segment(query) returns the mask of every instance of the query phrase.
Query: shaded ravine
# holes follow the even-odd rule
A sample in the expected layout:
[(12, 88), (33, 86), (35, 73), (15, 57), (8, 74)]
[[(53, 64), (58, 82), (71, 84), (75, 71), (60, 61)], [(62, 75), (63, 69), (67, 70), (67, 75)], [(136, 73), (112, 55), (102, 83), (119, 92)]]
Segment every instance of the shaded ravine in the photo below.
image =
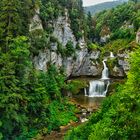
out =
[[(77, 122), (73, 122), (73, 121), (68, 124), (69, 125), (64, 126), (60, 126), (60, 131), (53, 131), (48, 135), (44, 137), (43, 137), (39, 140), (63, 140), (66, 133), (74, 127), (76, 127), (85, 122), (88, 121), (88, 117), (99, 108), (100, 104), (96, 103), (95, 104), (94, 106), (89, 106), (89, 103), (88, 105), (86, 101), (85, 105), (82, 101), (81, 103), (82, 103), (81, 105), (80, 102), (77, 101), (76, 98), (74, 98), (74, 97), (70, 99), (70, 103), (74, 104), (76, 106), (79, 111), (80, 112), (78, 112), (74, 115), (76, 116), (78, 120)], [(87, 97), (85, 98), (89, 98), (91, 97)]]
[(107, 59), (103, 60), (103, 64), (104, 68), (102, 72), (102, 76), (101, 79), (97, 80), (95, 80), (89, 81), (89, 86), (87, 90), (85, 87), (84, 92), (86, 92), (82, 95), (73, 96), (70, 98), (70, 102), (76, 106), (79, 111), (75, 114), (78, 119), (78, 121), (76, 122), (70, 122), (68, 125), (64, 126), (60, 126), (60, 131), (52, 131), (49, 136), (44, 137), (44, 140), (63, 140), (63, 138), (67, 131), (71, 129), (73, 127), (75, 127), (87, 121), (88, 121), (88, 117), (99, 108), (100, 104), (106, 95), (107, 91), (108, 91), (109, 81), (109, 74), (108, 69), (106, 65), (105, 61), (108, 61), (106, 60)]

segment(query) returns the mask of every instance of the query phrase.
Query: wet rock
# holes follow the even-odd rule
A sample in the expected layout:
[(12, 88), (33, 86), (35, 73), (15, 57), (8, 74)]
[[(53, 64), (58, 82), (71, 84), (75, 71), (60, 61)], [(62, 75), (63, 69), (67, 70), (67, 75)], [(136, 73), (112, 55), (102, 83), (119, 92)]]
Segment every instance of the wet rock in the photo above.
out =
[(120, 67), (115, 66), (113, 69), (112, 76), (117, 77), (124, 77), (124, 70)]
[(83, 123), (88, 121), (88, 119), (86, 118), (81, 118), (80, 122), (81, 121)]
[(85, 116), (87, 115), (86, 112), (83, 112), (82, 115)]
[(86, 113), (88, 111), (86, 109), (82, 109), (82, 113)]
[(87, 110), (89, 113), (93, 112), (93, 108), (87, 108)]

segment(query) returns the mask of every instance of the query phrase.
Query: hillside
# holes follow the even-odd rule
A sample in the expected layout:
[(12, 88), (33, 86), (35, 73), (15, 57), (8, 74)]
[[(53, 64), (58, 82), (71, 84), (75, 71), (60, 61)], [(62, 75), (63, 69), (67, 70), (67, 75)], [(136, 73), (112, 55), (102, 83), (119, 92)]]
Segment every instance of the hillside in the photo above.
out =
[[(129, 60), (129, 66), (130, 68), (126, 75), (127, 75), (127, 79), (125, 83), (115, 86), (114, 91), (110, 93), (103, 103), (100, 109), (90, 117), (88, 122), (83, 124), (76, 128), (74, 128), (70, 131), (68, 133), (65, 140), (72, 140), (70, 139), (79, 140), (109, 140), (107, 139), (113, 140), (117, 140), (121, 139), (128, 140), (132, 140), (134, 139), (139, 140), (140, 136), (139, 132), (140, 130), (140, 109), (139, 111), (140, 103), (140, 85), (139, 87), (140, 81), (140, 68), (136, 67), (140, 64), (140, 43), (140, 38), (139, 34), (140, 30), (140, 3), (136, 1), (134, 2), (131, 1), (125, 4), (116, 7), (116, 8), (99, 13), (95, 16), (93, 20), (95, 24), (94, 29), (96, 37), (97, 37), (99, 41), (102, 37), (106, 38), (103, 44), (103, 48), (101, 53), (105, 53), (109, 50), (114, 52), (115, 56), (107, 63), (109, 68), (110, 65), (115, 66), (114, 68), (118, 67), (116, 63), (118, 59), (118, 52), (122, 58), (123, 54), (126, 57), (119, 61), (121, 62), (125, 60)], [(135, 36), (137, 31), (137, 37)], [(137, 39), (135, 43), (136, 37)]]
[[(82, 0), (0, 0), (0, 91), (0, 140), (19, 140), (42, 139), (47, 135), (59, 132), (66, 127), (71, 130), (64, 139), (69, 140), (103, 140), (107, 139), (116, 140), (120, 139), (127, 140), (131, 139), (139, 140), (140, 136), (140, 68), (140, 51), (139, 47), (140, 39), (140, 4), (135, 0), (131, 0), (127, 3), (119, 5), (115, 8), (103, 11), (98, 13), (93, 17), (90, 13), (85, 15), (82, 5)], [(92, 101), (96, 96), (105, 98), (103, 104), (99, 109), (98, 102), (95, 106), (97, 111), (96, 113), (94, 108), (85, 108), (82, 104), (86, 101)], [(74, 102), (73, 97), (79, 95), (83, 97), (77, 100), (83, 100), (81, 104)], [(75, 122), (78, 124), (84, 123), (77, 128)], [(127, 82), (122, 86), (122, 79)], [(75, 127), (73, 130), (71, 124)], [(118, 79), (117, 83), (113, 82)], [(87, 103), (90, 107), (90, 102)]]
[(92, 16), (93, 15), (101, 11), (113, 8), (123, 3), (124, 2), (126, 2), (122, 0), (118, 0), (119, 1), (106, 2), (92, 6), (84, 7), (84, 9), (86, 13), (91, 12)]

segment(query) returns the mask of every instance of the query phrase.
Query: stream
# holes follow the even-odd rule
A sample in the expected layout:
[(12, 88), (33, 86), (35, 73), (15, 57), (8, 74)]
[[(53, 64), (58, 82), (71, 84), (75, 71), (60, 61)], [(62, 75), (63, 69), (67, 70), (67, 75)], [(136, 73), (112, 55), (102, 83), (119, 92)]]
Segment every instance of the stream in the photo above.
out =
[(89, 86), (85, 88), (77, 95), (72, 95), (70, 98), (70, 102), (72, 102), (77, 107), (80, 112), (76, 114), (75, 114), (78, 119), (78, 122), (71, 122), (66, 126), (61, 126), (60, 128), (60, 132), (54, 131), (50, 133), (51, 134), (47, 136), (43, 139), (46, 140), (63, 140), (63, 138), (67, 131), (71, 129), (73, 127), (75, 127), (87, 121), (88, 121), (88, 117), (100, 107), (101, 103), (106, 96), (107, 91), (108, 93), (108, 88), (110, 84), (109, 73), (108, 67), (106, 65), (107, 58), (102, 61), (104, 68), (102, 72), (102, 75), (100, 79), (91, 79), (87, 82), (89, 82)]
[(71, 129), (71, 128), (76, 127), (85, 122), (88, 121), (88, 118), (92, 113), (97, 111), (97, 110), (100, 106), (102, 102), (105, 97), (89, 97), (84, 95), (84, 92), (82, 92), (78, 95), (76, 95), (70, 98), (70, 102), (76, 105), (76, 106), (80, 111), (79, 113), (75, 114), (78, 119), (78, 122), (71, 122), (66, 126), (61, 126), (60, 129), (59, 133), (58, 131), (52, 131), (50, 134), (50, 135), (43, 137), (45, 138), (39, 139), (42, 140), (63, 140), (64, 135)]
[[(73, 95), (70, 97), (69, 98), (70, 102), (76, 106), (80, 111), (79, 113), (75, 114), (78, 119), (78, 122), (71, 122), (66, 126), (62, 126), (61, 125), (59, 133), (58, 131), (53, 131), (48, 135), (42, 138), (36, 140), (63, 140), (64, 135), (68, 132), (71, 128), (76, 127), (85, 122), (88, 121), (88, 118), (90, 115), (98, 110), (101, 104), (106, 97), (105, 92), (107, 88), (109, 90), (108, 92), (110, 92), (110, 90), (108, 87), (110, 88), (110, 85), (111, 87), (113, 83), (120, 83), (125, 81), (121, 79), (110, 79), (110, 81), (111, 81), (109, 86), (107, 85), (103, 89), (102, 87), (104, 87), (104, 84), (100, 86), (95, 82), (95, 83), (93, 82), (93, 84), (97, 84), (96, 92), (94, 92), (95, 96), (91, 97), (93, 96), (90, 97), (89, 92), (90, 87), (85, 90), (86, 89), (81, 90), (81, 92), (77, 95)], [(88, 80), (90, 84), (90, 82), (94, 81), (98, 81), (97, 79), (87, 78), (86, 80)], [(97, 96), (97, 91), (99, 91), (99, 96)], [(100, 90), (99, 86), (100, 88), (101, 86), (102, 90)], [(105, 95), (101, 95), (101, 93), (103, 94)], [(81, 77), (80, 80), (82, 80)], [(83, 79), (84, 81), (85, 79), (85, 78)], [(95, 91), (94, 88), (93, 91)], [(106, 83), (106, 80), (105, 81)], [(90, 85), (91, 86), (92, 84)]]
[[(71, 122), (66, 126), (62, 126), (61, 125), (59, 133), (58, 131), (52, 131), (49, 135), (37, 140), (63, 140), (64, 136), (71, 128), (76, 127), (81, 124), (87, 121), (90, 115), (98, 110), (101, 104), (106, 97), (108, 92), (114, 92), (115, 88), (114, 88), (113, 84), (117, 84), (122, 83), (125, 81), (121, 79), (110, 79), (109, 76), (109, 72), (108, 68), (106, 64), (107, 58), (102, 61), (104, 68), (100, 79), (87, 78), (79, 79), (81, 80), (88, 81), (89, 85), (88, 83), (89, 86), (83, 89), (81, 89), (80, 93), (76, 95), (71, 95), (69, 98), (70, 102), (76, 106), (79, 111), (79, 112), (75, 114), (78, 119), (78, 121), (76, 122)], [(110, 58), (113, 58), (114, 56), (112, 52), (110, 54)]]

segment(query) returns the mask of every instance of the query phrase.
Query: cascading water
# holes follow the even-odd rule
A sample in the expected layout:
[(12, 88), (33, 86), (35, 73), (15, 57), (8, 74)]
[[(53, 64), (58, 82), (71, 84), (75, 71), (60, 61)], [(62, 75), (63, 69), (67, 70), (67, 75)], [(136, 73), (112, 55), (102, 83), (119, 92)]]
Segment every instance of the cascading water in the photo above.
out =
[(91, 97), (105, 97), (108, 90), (108, 89), (110, 82), (108, 81), (104, 82), (106, 81), (97, 80), (95, 81), (90, 81), (89, 94), (88, 96)]
[(99, 96), (97, 97), (102, 96), (106, 96), (104, 95), (105, 87), (105, 83), (102, 81), (91, 81), (90, 84), (89, 93), (89, 97), (94, 97)]
[(108, 69), (105, 62), (106, 60), (101, 61), (103, 62), (104, 68), (102, 72), (102, 78), (100, 79), (109, 79), (108, 76), (109, 74)]
[(87, 89), (85, 87), (84, 90), (85, 96), (89, 96), (87, 94)]
[(114, 52), (110, 52), (110, 58), (114, 58), (115, 57), (113, 53)]
[[(105, 97), (108, 90), (108, 87), (110, 83), (108, 79), (109, 79), (108, 75), (109, 75), (108, 69), (105, 62), (107, 60), (103, 60), (104, 70), (103, 68), (102, 74), (102, 78), (100, 80), (90, 81), (89, 91), (88, 96), (91, 97)], [(87, 96), (87, 91), (85, 92), (86, 94), (85, 95)]]

